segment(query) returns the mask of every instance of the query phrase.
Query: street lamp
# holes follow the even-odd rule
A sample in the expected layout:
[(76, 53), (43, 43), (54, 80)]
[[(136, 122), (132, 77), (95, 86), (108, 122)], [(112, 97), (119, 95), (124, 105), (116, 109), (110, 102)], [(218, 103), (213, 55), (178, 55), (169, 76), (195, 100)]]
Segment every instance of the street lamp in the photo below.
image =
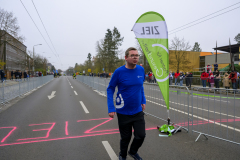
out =
[(35, 71), (34, 68), (34, 46), (43, 45), (41, 44), (36, 44), (38, 45), (34, 45), (33, 48), (33, 73)]

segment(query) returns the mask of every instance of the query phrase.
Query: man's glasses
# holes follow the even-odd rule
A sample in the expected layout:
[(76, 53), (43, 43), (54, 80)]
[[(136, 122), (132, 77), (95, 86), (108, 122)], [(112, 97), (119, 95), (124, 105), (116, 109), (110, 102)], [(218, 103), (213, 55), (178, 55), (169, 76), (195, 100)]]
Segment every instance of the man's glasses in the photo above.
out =
[(134, 58), (134, 57), (139, 58), (141, 56), (139, 55), (129, 55), (129, 57)]

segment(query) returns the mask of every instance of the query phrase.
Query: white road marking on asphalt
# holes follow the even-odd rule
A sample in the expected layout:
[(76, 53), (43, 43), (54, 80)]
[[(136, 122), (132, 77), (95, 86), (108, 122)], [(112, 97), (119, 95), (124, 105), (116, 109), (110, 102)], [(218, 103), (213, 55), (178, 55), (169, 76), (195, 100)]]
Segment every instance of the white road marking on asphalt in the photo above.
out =
[(72, 85), (71, 88), (73, 88)]
[[(240, 132), (240, 129), (237, 129), (233, 127), (231, 127), (227, 125), (217, 122), (215, 122), (211, 120), (198, 116), (194, 115), (191, 115), (194, 117), (202, 120), (207, 121), (210, 123), (214, 123), (215, 124), (226, 128), (231, 129), (235, 131)], [(189, 114), (187, 112), (178, 110), (179, 109), (170, 108), (170, 109), (187, 115)], [(145, 100), (152, 103), (153, 103), (157, 105), (159, 105), (166, 108), (166, 106), (149, 100)], [(229, 114), (228, 116), (230, 116)]]
[(54, 97), (56, 96), (54, 95), (56, 92), (57, 91), (52, 91), (51, 95), (47, 97), (49, 98), (49, 100), (53, 98)]
[(81, 105), (85, 112), (85, 113), (89, 113), (89, 112), (86, 107), (82, 101), (79, 101)]
[(93, 90), (96, 92), (100, 95), (106, 97), (108, 97), (103, 93), (99, 92), (98, 90)]
[(109, 143), (107, 142), (109, 141), (102, 141), (103, 144), (107, 152), (111, 159), (112, 160), (118, 160), (118, 158), (116, 154), (113, 150)]
[(74, 91), (75, 95), (78, 95), (76, 91)]

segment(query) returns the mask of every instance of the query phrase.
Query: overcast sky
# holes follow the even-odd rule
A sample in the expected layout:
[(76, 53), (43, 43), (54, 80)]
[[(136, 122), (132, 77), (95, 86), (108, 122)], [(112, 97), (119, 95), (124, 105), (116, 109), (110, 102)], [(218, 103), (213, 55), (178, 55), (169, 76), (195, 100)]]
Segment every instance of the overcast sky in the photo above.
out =
[(234, 4), (238, 4), (215, 14), (199, 21), (204, 20), (240, 6), (239, 0), (170, 0), (172, 1), (164, 0), (93, 0), (33, 0), (58, 54), (61, 60), (61, 63), (53, 53), (54, 50), (43, 27), (31, 0), (22, 0), (25, 6), (42, 33), (52, 50), (48, 46), (42, 37), (24, 8), (20, 0), (0, 0), (0, 7), (8, 11), (12, 11), (17, 18), (21, 30), (20, 35), (25, 36), (26, 40), (24, 43), (28, 50), (32, 50), (34, 45), (41, 43), (43, 45), (34, 47), (36, 52), (48, 58), (51, 63), (58, 69), (66, 70), (69, 66), (73, 66), (77, 63), (83, 63), (87, 58), (87, 54), (90, 53), (94, 56), (96, 53), (95, 45), (98, 40), (103, 39), (108, 28), (112, 30), (114, 26), (117, 27), (124, 39), (121, 49), (124, 51), (131, 46), (136, 46), (135, 41), (135, 35), (131, 30), (134, 24), (141, 14), (150, 11), (154, 11), (160, 13), (165, 18), (169, 33), (169, 47), (174, 36), (186, 39), (192, 47), (195, 42), (199, 42), (203, 52), (212, 52), (218, 40), (218, 46), (228, 45), (230, 37), (232, 44), (235, 44), (234, 38), (240, 31), (240, 23), (239, 19), (240, 13), (240, 8), (224, 14), (207, 21), (173, 34), (170, 31), (183, 25), (222, 9)]

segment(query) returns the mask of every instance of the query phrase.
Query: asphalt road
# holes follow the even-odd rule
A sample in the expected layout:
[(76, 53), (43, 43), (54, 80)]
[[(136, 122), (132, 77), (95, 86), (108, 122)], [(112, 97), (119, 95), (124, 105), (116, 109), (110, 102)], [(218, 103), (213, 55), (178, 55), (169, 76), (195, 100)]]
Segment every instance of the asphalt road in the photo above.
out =
[[(92, 88), (70, 77), (59, 77), (19, 101), (0, 114), (0, 159), (3, 160), (57, 160), (105, 160), (116, 159), (119, 152), (119, 144), (120, 136), (118, 131), (117, 118), (109, 119), (107, 112), (107, 99), (99, 93), (94, 90), (102, 86), (96, 85)], [(238, 145), (212, 138), (207, 141), (204, 137), (200, 137), (199, 142), (194, 142), (198, 135), (195, 133), (188, 133), (184, 130), (170, 137), (159, 137), (159, 132), (156, 128), (157, 125), (163, 125), (165, 122), (151, 116), (145, 116), (147, 133), (144, 143), (139, 152), (143, 159), (149, 160), (168, 159), (235, 159), (239, 159), (240, 154)], [(166, 109), (163, 102), (155, 98), (153, 93), (148, 93), (147, 88), (145, 92), (149, 96), (145, 110), (166, 118)], [(175, 119), (179, 116), (186, 118), (184, 113), (175, 111)], [(47, 98), (55, 91), (54, 98)], [(171, 118), (174, 114), (171, 110)], [(184, 107), (184, 104), (179, 106)], [(203, 126), (209, 124), (202, 124)]]

